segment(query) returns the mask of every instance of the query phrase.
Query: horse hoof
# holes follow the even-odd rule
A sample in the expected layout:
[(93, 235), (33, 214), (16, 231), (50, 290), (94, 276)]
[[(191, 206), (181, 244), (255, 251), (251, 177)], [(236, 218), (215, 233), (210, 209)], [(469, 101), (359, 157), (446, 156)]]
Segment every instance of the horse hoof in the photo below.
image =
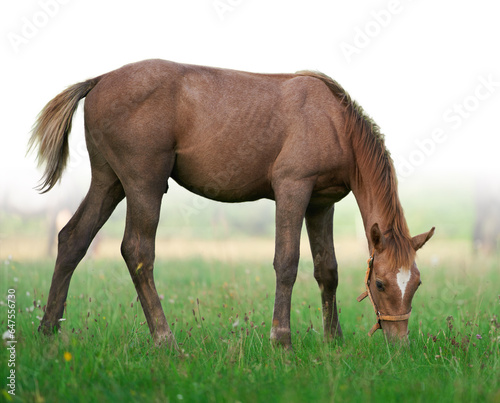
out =
[(274, 345), (282, 347), (286, 350), (292, 350), (291, 333), (290, 329), (278, 328), (272, 328), (271, 332), (270, 339), (273, 344)]
[(42, 321), (39, 326), (38, 328), (38, 332), (41, 333), (46, 336), (51, 336), (58, 333), (59, 331), (59, 327), (57, 324), (55, 325), (50, 324), (46, 322)]
[(162, 347), (166, 345), (170, 350), (176, 351), (180, 353), (182, 352), (179, 348), (175, 339), (175, 338), (172, 333), (168, 333), (170, 334), (158, 335), (158, 334), (154, 337), (155, 345), (158, 347)]

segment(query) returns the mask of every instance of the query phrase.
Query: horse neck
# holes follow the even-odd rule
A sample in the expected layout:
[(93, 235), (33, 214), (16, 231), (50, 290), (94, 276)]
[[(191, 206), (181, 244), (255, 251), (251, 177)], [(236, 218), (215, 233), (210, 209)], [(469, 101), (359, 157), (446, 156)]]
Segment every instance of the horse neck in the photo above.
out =
[(393, 176), (395, 174), (392, 166), (386, 168), (390, 170), (388, 174), (390, 179), (374, 176), (372, 167), (357, 165), (351, 184), (351, 188), (357, 202), (362, 218), (370, 251), (373, 246), (371, 241), (370, 232), (373, 225), (377, 223), (383, 233), (391, 233), (396, 237), (409, 237), (409, 232), (397, 191), (397, 184)]

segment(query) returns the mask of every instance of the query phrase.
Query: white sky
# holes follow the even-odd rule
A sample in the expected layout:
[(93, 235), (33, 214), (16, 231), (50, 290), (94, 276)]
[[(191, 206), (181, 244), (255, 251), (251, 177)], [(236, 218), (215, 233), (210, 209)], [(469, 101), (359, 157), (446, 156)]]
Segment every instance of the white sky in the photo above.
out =
[[(500, 53), (500, 2), (493, 0), (458, 1), (404, 0), (323, 1), (205, 0), (180, 1), (158, 0), (125, 1), (27, 0), (2, 2), (0, 8), (2, 65), (0, 107), (0, 193), (17, 191), (24, 203), (37, 196), (33, 189), (42, 173), (36, 169), (33, 157), (25, 158), (26, 145), (31, 127), (38, 113), (47, 102), (69, 85), (114, 69), (127, 63), (149, 58), (161, 58), (175, 61), (261, 72), (292, 72), (304, 69), (320, 70), (340, 82), (382, 128), (402, 180), (409, 181), (431, 174), (434, 178), (460, 176), (470, 170), (493, 170), (499, 175)], [(67, 176), (88, 181), (87, 161), (80, 148), (83, 135), (83, 125), (80, 109), (71, 138), (74, 159)], [(420, 151), (416, 141), (427, 146), (427, 156)]]

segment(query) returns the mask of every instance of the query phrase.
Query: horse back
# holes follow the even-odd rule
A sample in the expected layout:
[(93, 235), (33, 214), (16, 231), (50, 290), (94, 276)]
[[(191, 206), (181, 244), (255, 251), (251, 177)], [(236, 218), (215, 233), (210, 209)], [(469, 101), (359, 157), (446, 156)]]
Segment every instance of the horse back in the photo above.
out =
[(342, 113), (338, 102), (320, 80), (291, 74), (261, 74), (199, 66), (179, 64), (161, 60), (149, 60), (125, 66), (105, 76), (87, 97), (85, 115), (87, 129), (91, 132), (104, 134), (110, 154), (117, 154), (112, 150), (119, 149), (122, 156), (127, 152), (127, 160), (135, 159), (170, 158), (173, 154), (175, 159), (170, 176), (184, 187), (203, 196), (222, 201), (242, 201), (273, 197), (273, 182), (282, 175), (307, 176), (333, 170), (332, 162), (341, 160), (339, 153), (343, 148), (338, 136), (342, 125)]

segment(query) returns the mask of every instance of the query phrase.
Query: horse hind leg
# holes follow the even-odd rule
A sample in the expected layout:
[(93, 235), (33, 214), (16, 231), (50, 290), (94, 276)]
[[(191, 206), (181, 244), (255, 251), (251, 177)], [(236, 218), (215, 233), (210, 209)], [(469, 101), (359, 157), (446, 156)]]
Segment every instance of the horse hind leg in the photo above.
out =
[(100, 171), (94, 173), (88, 193), (76, 212), (67, 224), (60, 232), (58, 238), (58, 252), (45, 312), (38, 329), (49, 335), (59, 328), (60, 320), (62, 318), (71, 278), (75, 269), (86, 253), (94, 237), (107, 220), (117, 205), (125, 196), (122, 185), (112, 170), (106, 165), (101, 165)]
[(164, 167), (156, 172), (150, 172), (146, 175), (126, 175), (137, 179), (125, 186), (125, 190), (127, 201), (127, 215), (125, 232), (121, 248), (122, 255), (126, 263), (135, 287), (148, 324), (149, 330), (157, 346), (165, 343), (171, 348), (178, 349), (173, 333), (168, 324), (156, 289), (153, 275), (155, 255), (155, 239), (160, 213), (161, 202), (165, 189), (165, 184), (171, 169)]

